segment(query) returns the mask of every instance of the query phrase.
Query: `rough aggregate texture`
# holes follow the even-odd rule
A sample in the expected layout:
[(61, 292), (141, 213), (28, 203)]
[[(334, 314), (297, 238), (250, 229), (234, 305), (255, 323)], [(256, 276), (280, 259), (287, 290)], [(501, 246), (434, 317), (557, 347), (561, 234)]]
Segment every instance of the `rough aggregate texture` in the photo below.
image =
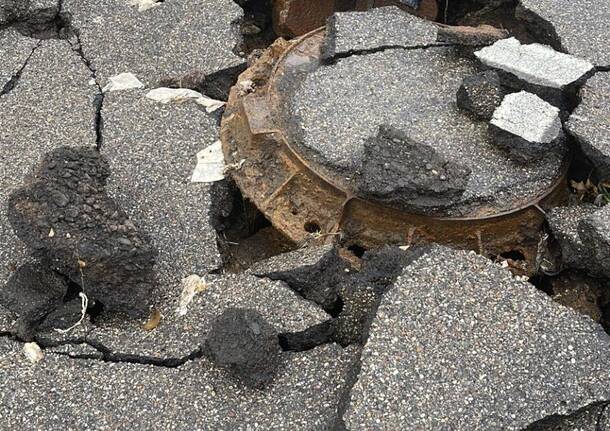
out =
[(592, 269), (597, 273), (610, 278), (610, 206), (607, 205), (589, 215), (580, 221), (578, 227), (578, 233), (582, 242), (588, 250), (592, 260)]
[(357, 350), (353, 348), (343, 349), (336, 345), (326, 345), (307, 352), (283, 354), (283, 363), (273, 383), (266, 390), (250, 389), (237, 382), (205, 358), (189, 362), (177, 368), (170, 368), (136, 364), (104, 362), (97, 360), (75, 360), (62, 355), (47, 353), (42, 361), (35, 366), (27, 362), (21, 351), (22, 346), (4, 338), (0, 338), (0, 375), (4, 389), (0, 394), (0, 404), (3, 414), (1, 423), (9, 429), (52, 429), (125, 430), (166, 429), (184, 431), (196, 429), (211, 430), (306, 430), (313, 431), (331, 429), (337, 418), (337, 405), (348, 371), (352, 366)]
[[(6, 208), (8, 195), (17, 187), (21, 185), (25, 176), (36, 166), (47, 152), (61, 146), (71, 146), (94, 145), (96, 140), (94, 126), (95, 109), (93, 103), (97, 89), (89, 85), (90, 72), (66, 41), (44, 40), (31, 57), (19, 80), (18, 84), (11, 92), (0, 97), (0, 118), (2, 122), (0, 129), (0, 206)], [(25, 247), (13, 233), (3, 209), (0, 213), (0, 279), (6, 281), (11, 272), (28, 259)]]
[(109, 172), (108, 162), (102, 158), (96, 149), (89, 147), (60, 147), (46, 155), (44, 159), (24, 185), (9, 196), (8, 217), (16, 235), (27, 245), (31, 253), (51, 269), (64, 275), (80, 286), (91, 301), (100, 301), (104, 306), (105, 311), (116, 311), (134, 316), (140, 315), (147, 308), (154, 282), (153, 268), (157, 253), (146, 233), (138, 229), (121, 208), (106, 193), (105, 187)]
[(465, 77), (456, 95), (456, 99), (458, 107), (469, 112), (477, 118), (484, 120), (490, 120), (495, 110), (500, 106), (505, 95), (505, 90), (503, 89), (499, 75), (494, 71), (489, 70)]
[(35, 48), (39, 44), (36, 40), (22, 36), (16, 30), (8, 29), (0, 32), (0, 58), (2, 58), (0, 65), (0, 93), (3, 88), (11, 79), (25, 64)]
[(400, 429), (406, 423), (414, 429), (450, 429), (461, 430), (490, 429), (520, 429), (549, 415), (571, 413), (594, 402), (608, 400), (610, 396), (610, 337), (592, 320), (556, 303), (528, 283), (516, 280), (509, 271), (472, 252), (456, 251), (439, 247), (428, 253), (406, 268), (393, 287), (384, 297), (372, 325), (369, 339), (363, 351), (360, 377), (351, 392), (351, 403), (344, 417), (348, 429)]
[(610, 54), (607, 43), (610, 36), (610, 30), (607, 25), (610, 20), (610, 3), (602, 0), (561, 1), (549, 0), (519, 0), (516, 16), (528, 23), (531, 30), (548, 43), (552, 43), (556, 48), (572, 55), (586, 59), (597, 66), (610, 67)]
[(495, 144), (508, 151), (511, 157), (518, 161), (527, 162), (540, 159), (550, 152), (564, 153), (564, 135), (558, 109), (533, 94), (524, 91), (517, 93), (513, 93), (506, 96), (500, 105), (494, 112), (490, 124), (490, 131)]
[(455, 95), (464, 77), (476, 72), (473, 62), (459, 56), (454, 48), (439, 47), (423, 50), (393, 50), (342, 59), (335, 65), (321, 67), (306, 76), (300, 88), (292, 95), (291, 114), (298, 130), (294, 134), (293, 140), (297, 149), (305, 158), (320, 165), (320, 169), (346, 182), (348, 189), (359, 173), (358, 168), (362, 163), (366, 139), (376, 135), (380, 123), (409, 131), (410, 138), (435, 149), (446, 160), (461, 163), (472, 170), (468, 185), (459, 203), (446, 213), (461, 215), (476, 210), (482, 205), (491, 205), (498, 209), (509, 209), (517, 198), (520, 202), (553, 184), (561, 164), (562, 155), (550, 152), (534, 165), (523, 166), (509, 159), (505, 153), (488, 140), (487, 128), (484, 123), (474, 121), (456, 106)]
[(230, 0), (177, 0), (163, 2), (157, 7), (141, 12), (124, 0), (65, 0), (63, 6), (64, 10), (72, 15), (72, 25), (79, 30), (79, 38), (85, 55), (96, 70), (99, 82), (103, 87), (109, 78), (124, 72), (131, 72), (149, 86), (156, 84), (160, 77), (170, 75), (181, 75), (193, 69), (199, 69), (207, 73), (235, 65), (242, 61), (231, 51), (238, 39), (230, 22), (240, 16), (240, 8)]
[(552, 233), (560, 245), (563, 263), (568, 267), (585, 268), (590, 264), (590, 251), (587, 245), (583, 243), (578, 232), (579, 222), (595, 212), (598, 208), (591, 204), (578, 205), (554, 208), (547, 212), (547, 220)]
[(322, 56), (326, 59), (331, 59), (337, 56), (343, 56), (356, 52), (379, 49), (385, 47), (412, 47), (434, 45), (437, 39), (437, 28), (429, 22), (404, 11), (395, 6), (389, 7), (376, 8), (366, 12), (344, 12), (336, 13), (328, 19), (326, 34)]
[(604, 177), (610, 175), (610, 96), (610, 73), (604, 73), (600, 72), (588, 80), (581, 89), (579, 95), (582, 100), (567, 122), (567, 131), (576, 139), (582, 150), (595, 165)]

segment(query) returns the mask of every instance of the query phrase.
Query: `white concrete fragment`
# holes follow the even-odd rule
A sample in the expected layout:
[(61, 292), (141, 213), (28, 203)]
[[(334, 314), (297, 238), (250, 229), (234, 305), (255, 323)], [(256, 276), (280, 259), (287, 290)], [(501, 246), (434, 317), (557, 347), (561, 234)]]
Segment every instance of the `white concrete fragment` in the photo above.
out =
[(44, 358), (44, 354), (38, 344), (34, 342), (24, 343), (23, 351), (26, 357), (30, 362), (34, 364), (40, 362)]
[(196, 91), (184, 88), (171, 88), (161, 87), (149, 91), (146, 95), (147, 98), (163, 104), (174, 103), (183, 103), (192, 101), (204, 107), (208, 113), (214, 112), (224, 106), (225, 102), (220, 101), (207, 97)]
[(194, 274), (187, 277), (182, 280), (182, 289), (178, 307), (176, 312), (179, 316), (183, 316), (187, 314), (189, 305), (192, 301), (195, 295), (200, 292), (204, 291), (208, 287), (204, 279), (197, 275)]
[(593, 64), (586, 60), (556, 51), (548, 45), (535, 44), (523, 45), (514, 37), (497, 41), (492, 45), (474, 53), (484, 65), (511, 73), (526, 82), (547, 87), (559, 89), (571, 84), (578, 80), (594, 68)]
[(133, 74), (128, 72), (125, 72), (109, 78), (109, 82), (104, 87), (102, 90), (104, 93), (108, 92), (124, 90), (133, 89), (139, 89), (144, 88), (144, 84)]
[(221, 141), (217, 141), (201, 151), (197, 155), (197, 164), (194, 170), (191, 178), (191, 182), (196, 183), (206, 183), (219, 181), (225, 178), (225, 164)]
[(561, 121), (559, 115), (559, 109), (551, 105), (535, 95), (524, 91), (510, 94), (504, 98), (502, 103), (494, 112), (491, 124), (512, 134), (522, 138), (530, 142), (545, 143), (549, 143), (553, 141), (560, 135), (562, 128)]

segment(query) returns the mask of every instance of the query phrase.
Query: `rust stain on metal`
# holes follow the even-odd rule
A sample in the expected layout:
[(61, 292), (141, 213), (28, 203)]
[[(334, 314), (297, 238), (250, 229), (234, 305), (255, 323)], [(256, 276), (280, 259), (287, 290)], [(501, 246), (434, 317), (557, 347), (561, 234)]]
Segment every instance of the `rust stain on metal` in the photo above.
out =
[[(236, 86), (231, 92), (221, 129), (221, 138), (227, 163), (234, 163), (245, 158), (243, 168), (230, 174), (244, 195), (259, 208), (277, 229), (296, 243), (312, 241), (312, 225), (317, 229), (314, 240), (325, 242), (341, 240), (344, 244), (355, 244), (367, 248), (388, 244), (409, 245), (436, 242), (459, 248), (470, 249), (492, 257), (516, 251), (525, 257), (525, 273), (533, 274), (541, 229), (545, 219), (543, 209), (559, 205), (567, 199), (566, 177), (569, 160), (565, 160), (559, 176), (553, 185), (532, 200), (515, 204), (513, 210), (502, 212), (487, 207), (464, 217), (434, 217), (404, 212), (379, 203), (361, 199), (342, 187), (340, 179), (333, 178), (305, 159), (291, 147), (282, 119), (283, 99), (279, 87), (287, 72), (286, 65), (318, 61), (324, 30), (318, 29), (289, 44), (281, 39), (257, 63), (241, 75), (239, 81), (257, 79), (257, 89), (254, 94), (241, 95)], [(262, 70), (267, 71), (265, 76), (260, 75)]]

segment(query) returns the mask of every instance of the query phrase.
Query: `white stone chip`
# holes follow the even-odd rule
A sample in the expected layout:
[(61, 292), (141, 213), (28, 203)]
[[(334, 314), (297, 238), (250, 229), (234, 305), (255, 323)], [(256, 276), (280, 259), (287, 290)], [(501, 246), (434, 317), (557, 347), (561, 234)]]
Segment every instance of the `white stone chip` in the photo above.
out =
[(26, 357), (30, 362), (34, 364), (40, 362), (44, 358), (44, 354), (38, 344), (34, 342), (24, 343), (23, 351)]
[(205, 96), (194, 90), (183, 88), (171, 88), (161, 87), (149, 91), (146, 95), (147, 98), (163, 104), (174, 103), (183, 103), (192, 101), (204, 107), (208, 113), (214, 112), (224, 106), (226, 102), (219, 101)]
[(139, 12), (144, 12), (148, 10), (156, 7), (160, 5), (161, 2), (158, 0), (129, 0), (129, 4), (133, 6), (137, 6)]
[(521, 91), (522, 92), (509, 94), (503, 99), (502, 103), (494, 112), (493, 117), (490, 123), (495, 126), (522, 138), (530, 142), (549, 143), (556, 139), (560, 135), (562, 128), (561, 121), (559, 115), (559, 109), (551, 105), (537, 96), (529, 92)]
[(197, 155), (197, 164), (194, 170), (191, 178), (191, 182), (196, 183), (207, 183), (219, 181), (225, 178), (225, 164), (221, 141), (217, 141), (201, 151)]
[(476, 56), (484, 65), (511, 73), (526, 82), (547, 87), (560, 89), (577, 81), (594, 68), (593, 64), (586, 60), (556, 51), (548, 45), (535, 44), (523, 45), (514, 37), (497, 41), (492, 45), (475, 52)]
[(196, 294), (205, 290), (207, 285), (204, 279), (202, 279), (199, 275), (194, 274), (187, 277), (182, 280), (182, 289), (178, 307), (176, 312), (179, 316), (183, 316), (187, 314), (189, 305), (192, 301)]
[(104, 87), (102, 90), (104, 93), (108, 92), (125, 90), (132, 89), (140, 89), (144, 88), (144, 84), (133, 74), (128, 72), (125, 72), (109, 78), (109, 82)]

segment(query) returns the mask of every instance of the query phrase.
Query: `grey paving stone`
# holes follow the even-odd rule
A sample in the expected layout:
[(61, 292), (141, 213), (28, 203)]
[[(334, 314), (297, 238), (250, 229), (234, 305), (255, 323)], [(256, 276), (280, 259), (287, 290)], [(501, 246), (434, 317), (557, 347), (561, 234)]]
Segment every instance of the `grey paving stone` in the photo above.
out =
[[(5, 208), (7, 198), (11, 191), (23, 184), (24, 177), (38, 163), (47, 152), (60, 146), (83, 146), (96, 144), (94, 127), (95, 109), (93, 103), (97, 88), (88, 84), (90, 72), (66, 41), (46, 40), (34, 52), (17, 85), (10, 93), (0, 97), (0, 121), (3, 125), (0, 129), (0, 207)], [(0, 285), (4, 284), (12, 271), (27, 259), (27, 253), (25, 247), (13, 233), (6, 217), (6, 211), (2, 210), (0, 214)]]
[(432, 23), (403, 11), (395, 6), (371, 9), (366, 12), (346, 12), (336, 13), (328, 20), (324, 52), (323, 57), (328, 59), (338, 56), (343, 56), (358, 51), (379, 49), (385, 47), (410, 47), (434, 45), (437, 40), (437, 29)]
[(475, 52), (475, 56), (486, 66), (507, 72), (530, 84), (557, 89), (563, 89), (578, 81), (595, 67), (589, 61), (555, 51), (549, 46), (533, 43), (535, 44), (522, 45), (515, 37), (507, 39), (502, 39), (490, 46)]
[(115, 320), (98, 321), (95, 329), (88, 334), (88, 339), (99, 342), (114, 351), (157, 357), (166, 357), (181, 358), (198, 349), (216, 317), (228, 308), (233, 307), (250, 308), (257, 311), (280, 332), (293, 332), (300, 331), (328, 319), (328, 315), (312, 302), (304, 300), (282, 283), (247, 275), (231, 275), (222, 276), (209, 276), (205, 278), (207, 287), (204, 291), (196, 294), (185, 316), (180, 316), (177, 311), (181, 291), (179, 287), (174, 290), (173, 295), (161, 307), (162, 319), (158, 327), (152, 333), (143, 329), (142, 322), (136, 321), (127, 322)]
[(343, 349), (336, 345), (326, 345), (307, 352), (283, 354), (283, 364), (273, 383), (264, 389), (249, 389), (231, 379), (224, 371), (215, 367), (206, 359), (191, 361), (177, 368), (171, 368), (125, 363), (110, 363), (97, 360), (76, 360), (48, 352), (42, 361), (35, 365), (26, 362), (21, 345), (2, 338), (0, 342), (0, 377), (4, 383), (0, 396), (0, 409), (3, 413), (2, 424), (8, 429), (44, 429), (131, 430), (170, 429), (178, 431), (198, 429), (203, 430), (309, 430), (314, 431), (331, 429), (336, 419), (340, 392), (356, 352), (355, 348)]
[(517, 17), (530, 23), (530, 28), (547, 42), (554, 41), (554, 45), (562, 51), (588, 60), (597, 66), (610, 66), (610, 50), (608, 50), (608, 41), (610, 37), (610, 28), (606, 25), (610, 20), (610, 3), (604, 0), (558, 1), (554, 0), (520, 0), (516, 13)]
[(377, 136), (378, 126), (385, 124), (407, 132), (411, 139), (434, 148), (446, 160), (465, 164), (472, 172), (465, 192), (453, 207), (444, 209), (445, 214), (461, 215), (482, 205), (509, 209), (517, 199), (521, 202), (551, 185), (561, 164), (562, 154), (548, 153), (536, 165), (522, 166), (509, 159), (505, 153), (488, 140), (487, 124), (472, 119), (458, 108), (455, 101), (456, 93), (464, 77), (476, 72), (475, 63), (461, 56), (455, 48), (436, 47), (423, 50), (393, 50), (342, 59), (337, 64), (321, 67), (306, 76), (301, 86), (295, 90), (291, 103), (291, 121), (295, 123), (293, 138), (296, 149), (306, 158), (321, 165), (322, 169), (345, 182), (345, 187), (353, 189), (363, 157), (366, 138)]
[(24, 65), (38, 44), (38, 41), (21, 35), (11, 28), (0, 31), (0, 58), (2, 58), (0, 65), (0, 92), (11, 79)]
[(510, 272), (473, 252), (457, 251), (439, 247), (420, 258), (407, 268), (384, 298), (372, 326), (369, 340), (363, 350), (361, 376), (351, 391), (351, 403), (344, 417), (349, 430), (367, 429), (388, 430), (403, 429), (406, 423), (410, 429), (442, 430), (483, 430), (496, 429), (519, 430), (531, 423), (553, 414), (568, 414), (594, 402), (610, 399), (610, 337), (591, 319), (556, 303), (529, 283), (514, 279)]
[(603, 73), (599, 72), (587, 81), (580, 91), (581, 102), (571, 116), (567, 124), (567, 130), (577, 141), (583, 151), (597, 167), (603, 176), (610, 176), (610, 73)]
[(501, 104), (494, 112), (490, 124), (490, 129), (494, 142), (500, 147), (506, 149), (514, 159), (524, 162), (534, 161), (542, 157), (550, 151), (564, 152), (563, 144), (564, 138), (560, 116), (560, 110), (531, 93), (522, 91), (505, 96)]
[(99, 82), (103, 87), (109, 78), (124, 72), (131, 72), (147, 85), (154, 85), (163, 76), (179, 76), (193, 69), (197, 69), (207, 73), (243, 62), (231, 51), (238, 39), (230, 23), (241, 15), (241, 9), (231, 0), (171, 0), (144, 12), (138, 12), (138, 8), (123, 0), (65, 0), (63, 8), (72, 15), (72, 24), (79, 32), (84, 54), (96, 69)]
[(588, 266), (590, 257), (590, 252), (587, 245), (582, 242), (578, 232), (579, 222), (595, 212), (599, 208), (591, 204), (578, 205), (563, 207), (556, 207), (547, 212), (546, 216), (552, 233), (557, 240), (560, 246), (562, 255), (562, 260), (566, 266), (584, 269)]
[(155, 267), (159, 282), (158, 291), (162, 297), (180, 290), (180, 282), (184, 277), (194, 274), (202, 275), (221, 266), (221, 260), (216, 241), (216, 233), (210, 221), (212, 206), (211, 185), (202, 183), (191, 183), (191, 176), (197, 162), (196, 154), (218, 139), (218, 130), (215, 119), (208, 115), (194, 104), (162, 104), (145, 98), (146, 91), (132, 90), (107, 94), (104, 101), (103, 112), (104, 123), (102, 152), (109, 160), (112, 174), (108, 181), (108, 192), (126, 212), (138, 227), (149, 234), (159, 253)]

